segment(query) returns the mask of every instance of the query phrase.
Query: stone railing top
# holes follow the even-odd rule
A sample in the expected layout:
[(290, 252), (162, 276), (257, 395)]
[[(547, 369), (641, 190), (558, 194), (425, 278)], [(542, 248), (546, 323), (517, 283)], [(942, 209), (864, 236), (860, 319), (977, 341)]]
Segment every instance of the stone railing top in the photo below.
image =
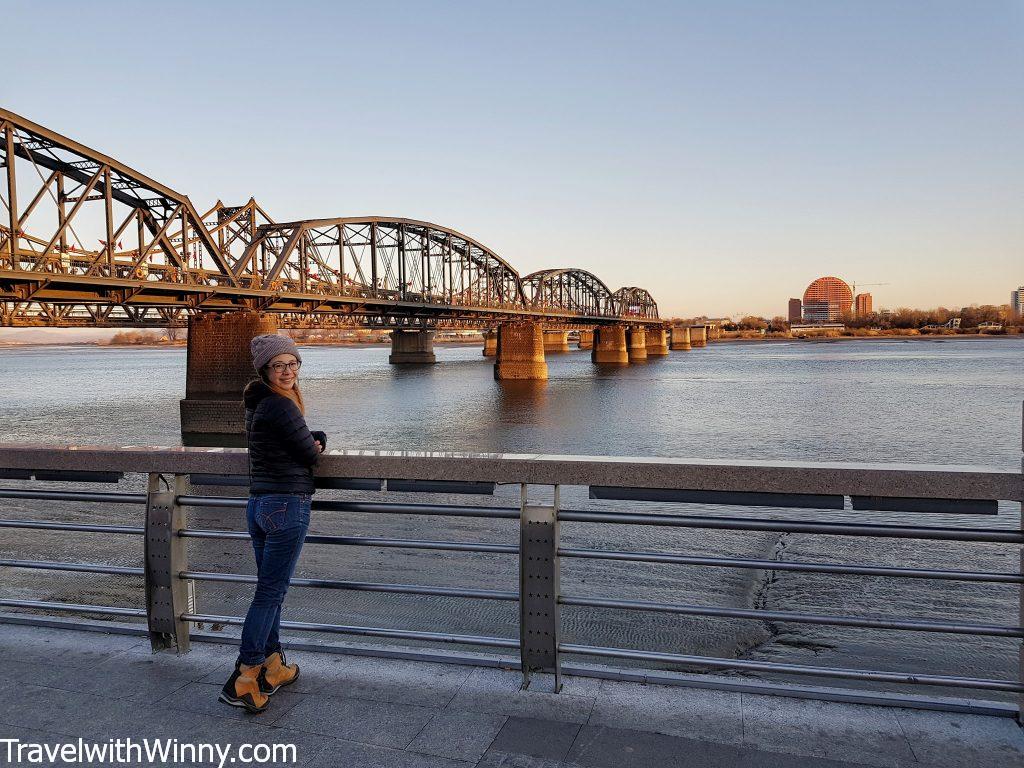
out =
[[(596, 485), (628, 487), (785, 493), (867, 495), (922, 498), (1024, 500), (1024, 479), (1021, 472), (989, 467), (949, 465), (771, 461), (640, 457), (568, 456), (545, 454), (519, 454), (352, 450), (327, 450), (316, 467), (319, 476), (342, 477), (477, 481), (555, 485)], [(44, 446), (21, 444), (0, 444), (0, 469), (18, 469), (182, 473), (247, 474), (247, 450), (238, 448), (191, 448), (168, 446)]]

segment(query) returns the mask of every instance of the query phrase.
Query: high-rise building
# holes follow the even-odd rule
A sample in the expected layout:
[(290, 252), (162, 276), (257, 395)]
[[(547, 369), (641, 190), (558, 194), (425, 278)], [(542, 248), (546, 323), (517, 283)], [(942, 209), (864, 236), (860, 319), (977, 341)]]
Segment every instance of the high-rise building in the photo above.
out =
[(790, 298), (788, 305), (788, 321), (791, 323), (799, 323), (802, 319), (802, 303), (800, 298)]
[(842, 280), (832, 276), (826, 276), (813, 281), (804, 292), (803, 301), (803, 321), (812, 323), (835, 322), (851, 311), (853, 303), (853, 293), (849, 285)]
[(1011, 311), (1016, 318), (1020, 318), (1024, 317), (1024, 286), (1021, 286), (1011, 292)]
[(869, 292), (856, 295), (855, 300), (855, 315), (858, 317), (864, 317), (872, 313), (872, 296)]

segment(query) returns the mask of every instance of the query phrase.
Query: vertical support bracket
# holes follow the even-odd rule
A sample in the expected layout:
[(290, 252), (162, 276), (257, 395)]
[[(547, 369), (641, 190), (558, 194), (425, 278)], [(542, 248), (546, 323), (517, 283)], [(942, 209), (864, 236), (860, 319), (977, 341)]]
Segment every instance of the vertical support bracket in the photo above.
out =
[(186, 526), (186, 516), (183, 508), (177, 504), (177, 498), (186, 492), (186, 478), (182, 475), (175, 475), (169, 487), (161, 489), (161, 485), (167, 482), (159, 473), (149, 474), (145, 528), (145, 583), (148, 629), (153, 652), (174, 648), (179, 655), (189, 651), (189, 622), (181, 619), (181, 615), (188, 612), (188, 583), (178, 575), (188, 569), (185, 540), (177, 533)]
[(528, 503), (527, 484), (521, 484), (520, 554), (520, 640), (523, 690), (529, 686), (530, 673), (534, 671), (553, 671), (555, 676), (555, 693), (561, 690), (561, 677), (558, 647), (560, 622), (559, 611), (559, 560), (558, 556), (559, 528), (557, 517), (559, 502), (559, 486), (554, 487), (554, 503), (550, 506), (533, 506)]
[[(1018, 681), (1024, 685), (1024, 638), (1018, 642)], [(1020, 516), (1020, 528), (1024, 533), (1024, 454), (1022, 452), (1021, 469), (1021, 492), (1019, 496), (1021, 501)], [(1019, 607), (1018, 620), (1020, 625), (1024, 627), (1024, 584), (1018, 586)], [(1017, 724), (1024, 729), (1024, 693), (1019, 693), (1018, 698)], [(1024, 575), (1024, 546), (1020, 546), (1020, 573)], [(1024, 404), (1022, 407), (1022, 439), (1021, 448), (1024, 453)]]

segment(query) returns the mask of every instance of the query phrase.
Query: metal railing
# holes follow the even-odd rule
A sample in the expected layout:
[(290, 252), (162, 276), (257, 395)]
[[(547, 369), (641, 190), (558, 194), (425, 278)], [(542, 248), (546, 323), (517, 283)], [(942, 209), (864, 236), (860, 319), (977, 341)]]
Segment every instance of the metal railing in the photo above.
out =
[[(1017, 706), (1003, 709), (1020, 719), (1024, 697), (1024, 645), (1018, 644), (1018, 679), (1000, 679), (807, 665), (562, 642), (560, 611), (563, 606), (759, 621), (1019, 639), (1024, 638), (1019, 611), (1024, 599), (1024, 573), (835, 562), (810, 562), (561, 546), (559, 529), (563, 523), (735, 531), (998, 544), (1024, 554), (1024, 529), (765, 518), (701, 514), (561, 509), (562, 486), (588, 486), (590, 497), (610, 501), (844, 510), (886, 510), (936, 519), (947, 513), (995, 515), (1000, 502), (1024, 501), (1024, 475), (1019, 471), (924, 465), (817, 464), (392, 452), (332, 451), (320, 458), (317, 483), (326, 488), (387, 492), (488, 493), (498, 484), (520, 485), (520, 503), (513, 507), (315, 498), (312, 509), (340, 512), (519, 520), (518, 544), (308, 534), (307, 544), (512, 555), (518, 558), (519, 590), (508, 590), (298, 577), (291, 584), (305, 588), (515, 602), (519, 606), (518, 638), (304, 621), (282, 621), (282, 627), (315, 632), (517, 650), (525, 685), (532, 671), (553, 671), (558, 688), (563, 668), (578, 674), (612, 674), (562, 662), (563, 654), (702, 669), (728, 670), (1017, 694)], [(0, 607), (115, 617), (143, 617), (154, 649), (188, 650), (194, 623), (242, 624), (244, 618), (191, 611), (188, 589), (198, 583), (255, 583), (254, 575), (190, 569), (187, 548), (189, 539), (248, 539), (244, 532), (193, 528), (187, 524), (188, 507), (244, 509), (245, 498), (196, 495), (189, 487), (243, 485), (248, 460), (244, 449), (78, 448), (43, 448), (0, 445), (0, 478), (45, 480), (53, 483), (116, 482), (127, 472), (149, 476), (146, 494), (0, 487), (0, 498), (133, 505), (146, 509), (138, 526), (0, 518), (0, 528), (47, 530), (144, 537), (144, 567), (18, 559), (0, 559), (0, 567), (145, 577), (146, 606), (122, 607), (8, 598), (0, 593)], [(902, 616), (839, 615), (587, 596), (563, 592), (560, 585), (561, 559), (593, 560), (917, 580), (957, 581), (1015, 586), (1008, 594), (1004, 624)], [(885, 694), (874, 703), (914, 703), (924, 706), (963, 707)], [(551, 486), (553, 501), (530, 502), (536, 486)]]

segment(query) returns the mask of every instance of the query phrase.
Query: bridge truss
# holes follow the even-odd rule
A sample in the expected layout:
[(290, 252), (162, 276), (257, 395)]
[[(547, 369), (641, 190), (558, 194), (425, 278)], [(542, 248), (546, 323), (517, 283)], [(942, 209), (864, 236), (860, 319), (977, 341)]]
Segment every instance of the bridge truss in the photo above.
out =
[[(580, 327), (616, 322), (659, 324), (656, 305), (645, 290), (630, 288), (613, 293), (595, 275), (576, 269), (546, 270), (521, 278), (514, 268), (485, 245), (450, 228), (411, 219), (367, 216), (279, 223), (273, 220), (253, 198), (240, 207), (218, 203), (201, 215), (187, 197), (105, 155), (0, 108), (0, 326), (182, 326), (197, 312), (250, 310), (279, 313), (285, 327), (487, 327), (504, 320), (527, 319)], [(632, 301), (641, 291), (648, 303)]]

